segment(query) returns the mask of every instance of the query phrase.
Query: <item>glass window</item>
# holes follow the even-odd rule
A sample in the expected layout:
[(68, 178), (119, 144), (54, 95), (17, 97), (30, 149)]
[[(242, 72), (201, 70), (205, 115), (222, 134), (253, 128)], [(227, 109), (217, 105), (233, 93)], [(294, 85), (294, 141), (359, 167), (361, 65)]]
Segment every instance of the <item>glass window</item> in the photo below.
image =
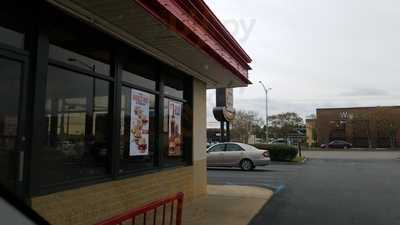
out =
[(57, 184), (65, 182), (107, 174), (107, 163), (109, 155), (109, 137), (110, 137), (108, 104), (109, 98), (109, 82), (87, 76), (53, 66), (49, 66), (48, 69), (46, 105), (47, 135), (47, 141), (41, 153), (42, 166), (41, 167), (41, 186)]
[(16, 154), (15, 147), (17, 139), (18, 131), (19, 100), (20, 94), (20, 85), (22, 69), (21, 63), (6, 59), (0, 58), (0, 102), (1, 100), (0, 109), (0, 183), (6, 187), (11, 191), (15, 191), (16, 177), (17, 156)]
[(102, 33), (93, 28), (81, 23), (74, 23), (74, 21), (67, 17), (56, 13), (56, 11), (52, 11), (50, 15), (52, 16), (52, 23), (53, 23), (49, 32), (49, 40), (50, 44), (49, 53), (49, 58), (59, 61), (101, 74), (106, 75), (110, 75), (110, 70), (111, 52), (110, 52), (112, 40)]
[(133, 73), (123, 70), (122, 73), (122, 77), (123, 81), (131, 83), (135, 85), (144, 87), (152, 90), (156, 90), (156, 82), (153, 80), (140, 76), (137, 75)]
[(256, 150), (254, 151), (261, 150), (251, 145), (240, 143), (241, 144), (237, 144), (244, 150), (246, 149), (247, 150), (254, 150), (252, 151)]
[(23, 48), (24, 44), (24, 34), (23, 34), (7, 28), (5, 27), (0, 26), (0, 43), (2, 43), (13, 46), (19, 48)]
[(226, 151), (241, 151), (243, 150), (239, 145), (235, 144), (227, 144), (226, 149)]
[(174, 97), (183, 99), (184, 97), (184, 80), (174, 75), (168, 74), (165, 79), (165, 85), (164, 89), (165, 89), (164, 93), (167, 95)]
[(122, 87), (121, 106), (121, 128), (120, 135), (121, 133), (120, 166), (120, 172), (136, 170), (143, 170), (155, 167), (154, 166), (155, 154), (156, 121), (155, 114), (155, 95), (126, 87)]
[(157, 62), (152, 58), (140, 52), (134, 51), (128, 53), (123, 63), (122, 80), (129, 83), (139, 86), (147, 88), (147, 89), (156, 90)]
[(72, 51), (70, 51), (55, 45), (50, 45), (49, 52), (49, 58), (69, 64), (75, 66), (80, 67), (80, 68), (105, 75), (110, 75), (110, 65), (108, 64), (109, 56), (110, 55), (104, 54), (103, 54), (105, 62), (106, 60), (107, 62), (106, 63), (101, 61), (95, 60), (95, 59), (84, 56)]
[(209, 152), (220, 152), (225, 151), (225, 145), (223, 144), (219, 144), (215, 146), (210, 149)]
[(24, 48), (24, 41), (25, 37), (24, 32), (24, 17), (23, 12), (24, 8), (20, 6), (15, 2), (9, 1), (7, 2), (2, 2), (2, 6), (0, 8), (0, 43), (10, 45), (17, 48)]

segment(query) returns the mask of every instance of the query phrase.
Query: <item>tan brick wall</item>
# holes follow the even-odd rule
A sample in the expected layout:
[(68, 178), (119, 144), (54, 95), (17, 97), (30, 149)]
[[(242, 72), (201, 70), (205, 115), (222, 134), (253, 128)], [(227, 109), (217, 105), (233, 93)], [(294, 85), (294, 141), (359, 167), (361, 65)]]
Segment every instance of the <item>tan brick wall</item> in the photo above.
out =
[(193, 197), (206, 194), (206, 178), (205, 159), (198, 161), (194, 161), (194, 166), (183, 167), (164, 171), (157, 173), (104, 183), (72, 190), (52, 194), (40, 197), (36, 197), (32, 199), (32, 207), (52, 224), (57, 225), (88, 224), (92, 224), (120, 213), (132, 208), (139, 207), (146, 203), (175, 193), (181, 191), (185, 193), (185, 202), (191, 201)]
[(191, 197), (195, 198), (203, 196), (207, 194), (207, 185), (208, 181), (207, 180), (207, 176), (206, 159), (202, 160), (194, 161), (193, 180), (193, 196)]
[(193, 85), (193, 110), (194, 114), (193, 125), (193, 166), (184, 167), (166, 170), (161, 172), (114, 181), (80, 188), (38, 197), (32, 199), (32, 207), (52, 224), (57, 225), (66, 225), (85, 224), (89, 225), (136, 207), (142, 206), (144, 204), (181, 191), (185, 193), (185, 204), (195, 198), (207, 194), (206, 145), (206, 84), (194, 78)]
[(206, 131), (207, 116), (206, 95), (206, 84), (198, 79), (193, 79), (193, 111), (194, 115), (193, 122), (193, 161), (196, 168), (193, 175), (193, 179), (194, 197), (197, 197), (199, 195), (205, 195), (207, 191), (206, 187), (207, 183), (206, 155), (206, 151), (207, 147), (206, 144), (207, 140)]
[(207, 108), (206, 101), (207, 103), (206, 90), (206, 84), (198, 79), (194, 79), (193, 84), (193, 128), (194, 126), (193, 133), (193, 160), (199, 160), (206, 159), (207, 139), (206, 129), (207, 123)]

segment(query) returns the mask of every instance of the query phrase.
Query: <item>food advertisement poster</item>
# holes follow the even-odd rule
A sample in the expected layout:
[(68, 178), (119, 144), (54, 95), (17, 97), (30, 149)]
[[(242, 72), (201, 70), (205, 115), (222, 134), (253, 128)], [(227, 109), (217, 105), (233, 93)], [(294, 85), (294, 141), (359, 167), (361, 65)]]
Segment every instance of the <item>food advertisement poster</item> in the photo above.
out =
[(150, 101), (150, 97), (147, 93), (133, 89), (131, 89), (131, 124), (130, 145), (130, 149), (129, 156), (140, 156), (149, 154), (149, 117)]
[(181, 126), (182, 103), (171, 101), (169, 101), (169, 150), (168, 152), (169, 156), (178, 156), (182, 155), (182, 143)]
[(168, 133), (169, 129), (169, 122), (168, 124), (169, 118), (169, 101), (170, 100), (166, 99), (164, 101), (164, 118), (163, 131), (166, 133)]

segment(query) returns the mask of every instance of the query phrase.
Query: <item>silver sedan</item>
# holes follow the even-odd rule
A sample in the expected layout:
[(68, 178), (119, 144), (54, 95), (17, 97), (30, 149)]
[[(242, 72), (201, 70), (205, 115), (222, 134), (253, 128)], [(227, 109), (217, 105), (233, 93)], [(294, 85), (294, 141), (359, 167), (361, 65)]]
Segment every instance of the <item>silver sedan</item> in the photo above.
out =
[(222, 143), (211, 146), (207, 151), (207, 167), (239, 167), (243, 170), (247, 171), (252, 170), (257, 166), (264, 166), (269, 164), (270, 162), (269, 152), (265, 150), (261, 150), (247, 144), (230, 142), (231, 143)]

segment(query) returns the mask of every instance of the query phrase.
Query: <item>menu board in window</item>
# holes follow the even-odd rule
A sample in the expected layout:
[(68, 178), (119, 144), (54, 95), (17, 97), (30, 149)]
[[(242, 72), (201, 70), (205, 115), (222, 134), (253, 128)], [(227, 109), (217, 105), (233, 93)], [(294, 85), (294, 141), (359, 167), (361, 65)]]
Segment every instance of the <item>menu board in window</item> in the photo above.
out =
[(144, 92), (133, 89), (131, 89), (131, 111), (130, 144), (130, 150), (129, 155), (134, 156), (149, 155), (149, 117), (150, 99), (150, 95)]
[(182, 104), (178, 102), (170, 101), (169, 102), (169, 146), (168, 155), (171, 156), (178, 156), (182, 155), (182, 141), (181, 124)]

